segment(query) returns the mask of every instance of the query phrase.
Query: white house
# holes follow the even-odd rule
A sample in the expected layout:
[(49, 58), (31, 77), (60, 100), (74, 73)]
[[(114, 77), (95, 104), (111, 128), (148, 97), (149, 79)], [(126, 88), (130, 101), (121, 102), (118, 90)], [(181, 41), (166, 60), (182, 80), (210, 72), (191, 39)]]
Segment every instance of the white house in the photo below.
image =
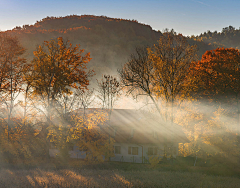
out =
[[(114, 109), (111, 113), (108, 123), (110, 127), (110, 131), (108, 133), (111, 137), (115, 139), (114, 150), (115, 156), (111, 158), (111, 161), (127, 162), (138, 163), (148, 163), (150, 156), (154, 156), (163, 157), (165, 153), (168, 157), (171, 153), (175, 158), (178, 154), (178, 144), (189, 142), (185, 135), (180, 126), (176, 124), (168, 123), (161, 121), (159, 117), (150, 113), (146, 112), (138, 111), (130, 109)], [(79, 151), (75, 146), (72, 151), (69, 152), (72, 158), (78, 158), (83, 159), (86, 157), (86, 153), (83, 151)], [(50, 156), (54, 156), (57, 150), (50, 150)]]
[(175, 158), (178, 154), (178, 144), (188, 142), (188, 140), (185, 135), (180, 126), (172, 123), (167, 124), (162, 122), (159, 117), (150, 113), (133, 110), (117, 109), (112, 112), (109, 123), (112, 128), (111, 136), (115, 139), (114, 150), (115, 157), (110, 158), (113, 161), (129, 162), (138, 163), (144, 163), (148, 162), (150, 156), (154, 156), (163, 157), (165, 153), (168, 157), (171, 153)]

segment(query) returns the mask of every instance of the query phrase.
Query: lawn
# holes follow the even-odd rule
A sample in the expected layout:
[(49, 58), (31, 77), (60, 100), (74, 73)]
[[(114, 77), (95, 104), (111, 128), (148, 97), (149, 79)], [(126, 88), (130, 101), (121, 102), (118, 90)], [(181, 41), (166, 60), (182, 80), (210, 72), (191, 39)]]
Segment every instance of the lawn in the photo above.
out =
[(80, 160), (72, 159), (67, 163), (62, 163), (55, 159), (42, 163), (35, 162), (30, 165), (25, 162), (21, 164), (7, 165), (1, 165), (0, 172), (0, 187), (49, 187), (129, 187), (199, 187), (240, 187), (240, 169), (235, 165), (220, 163), (214, 163), (211, 161), (207, 163), (199, 161), (199, 165), (193, 166), (191, 159), (185, 158), (179, 158), (171, 162), (167, 161), (157, 164), (153, 169), (150, 164), (138, 164), (114, 162), (107, 162), (95, 164), (85, 162)]
[(240, 183), (240, 179), (236, 177), (230, 177), (216, 176), (208, 175), (200, 173), (182, 172), (173, 172), (169, 171), (165, 172), (155, 170), (141, 171), (125, 171), (121, 170), (79, 169), (69, 169), (47, 170), (39, 169), (30, 169), (26, 170), (22, 169), (0, 169), (0, 184), (2, 188), (5, 187), (51, 187), (185, 187), (183, 188), (191, 187), (219, 187), (217, 188), (224, 187), (239, 187)]

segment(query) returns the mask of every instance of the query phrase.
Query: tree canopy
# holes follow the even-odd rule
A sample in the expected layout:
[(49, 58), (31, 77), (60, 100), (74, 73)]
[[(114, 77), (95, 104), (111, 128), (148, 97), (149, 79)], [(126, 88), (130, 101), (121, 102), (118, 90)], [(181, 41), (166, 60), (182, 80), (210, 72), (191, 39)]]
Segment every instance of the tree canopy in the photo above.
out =
[(185, 87), (186, 78), (188, 70), (192, 61), (196, 60), (196, 53), (197, 51), (196, 46), (189, 45), (187, 39), (180, 34), (176, 35), (173, 30), (170, 32), (162, 33), (164, 34), (160, 38), (157, 45), (155, 45), (151, 48), (152, 49), (148, 48), (149, 59), (153, 64), (154, 74), (153, 81), (154, 91), (157, 96), (163, 98), (169, 104), (170, 100), (174, 101), (177, 96), (181, 96)]
[(168, 103), (172, 101), (172, 104), (176, 97), (182, 97), (184, 93), (184, 88), (186, 80), (188, 70), (192, 61), (196, 59), (196, 46), (192, 46), (188, 44), (187, 38), (186, 38), (180, 34), (177, 35), (173, 30), (163, 33), (158, 42), (158, 43), (151, 48), (143, 49), (137, 49), (135, 54), (131, 55), (131, 59), (127, 62), (119, 72), (123, 82), (124, 86), (129, 88), (128, 92), (132, 93), (133, 91), (137, 91), (136, 96), (141, 95), (146, 95), (151, 98), (152, 101), (160, 114), (161, 112), (159, 105), (157, 101), (160, 97), (162, 101)]
[(240, 75), (239, 71), (240, 67), (240, 54), (238, 50), (233, 48), (216, 48), (218, 49), (207, 51), (204, 53), (201, 60), (193, 63), (191, 66), (191, 70), (189, 76), (189, 87), (193, 90), (192, 94), (196, 93), (197, 94), (202, 97), (224, 97), (235, 96), (239, 91), (239, 87)]
[(84, 89), (89, 85), (88, 74), (85, 70), (86, 70), (86, 64), (91, 60), (90, 53), (83, 55), (81, 54), (85, 51), (83, 49), (79, 49), (79, 46), (72, 47), (74, 46), (68, 41), (65, 43), (61, 37), (56, 40), (45, 41), (43, 45), (38, 47), (34, 54), (35, 57), (32, 62), (33, 67), (31, 76), (28, 77), (31, 81), (31, 85), (33, 89), (35, 94), (46, 95), (50, 95), (53, 99), (56, 98), (57, 94), (64, 93), (70, 94), (71, 92), (70, 88), (79, 88)]

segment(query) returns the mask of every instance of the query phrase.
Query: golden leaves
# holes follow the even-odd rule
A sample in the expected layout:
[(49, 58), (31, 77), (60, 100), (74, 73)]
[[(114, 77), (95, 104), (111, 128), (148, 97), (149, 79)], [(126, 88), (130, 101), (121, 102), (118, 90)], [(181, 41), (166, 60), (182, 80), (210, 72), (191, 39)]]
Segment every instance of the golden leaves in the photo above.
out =
[(170, 99), (176, 98), (177, 96), (181, 98), (181, 96), (184, 92), (184, 85), (186, 81), (187, 73), (190, 65), (192, 61), (196, 60), (196, 46), (190, 46), (187, 41), (187, 39), (180, 34), (176, 35), (173, 31), (167, 32), (162, 35), (159, 40), (157, 45), (152, 48), (148, 48), (149, 61), (153, 62), (153, 70), (154, 68), (153, 74), (154, 90), (155, 94), (159, 97), (163, 97), (168, 103)]
[(86, 64), (91, 61), (90, 53), (83, 55), (82, 54), (84, 51), (77, 46), (73, 47), (69, 41), (64, 42), (64, 40), (60, 37), (56, 40), (45, 41), (43, 45), (38, 47), (34, 54), (35, 57), (32, 62), (33, 69), (31, 75), (29, 75), (28, 79), (31, 80), (31, 84), (35, 94), (38, 95), (54, 96), (55, 97), (60, 93), (64, 93), (69, 94), (71, 93), (69, 88), (86, 88), (89, 83), (88, 78), (90, 74), (90, 76), (93, 74), (86, 72)]

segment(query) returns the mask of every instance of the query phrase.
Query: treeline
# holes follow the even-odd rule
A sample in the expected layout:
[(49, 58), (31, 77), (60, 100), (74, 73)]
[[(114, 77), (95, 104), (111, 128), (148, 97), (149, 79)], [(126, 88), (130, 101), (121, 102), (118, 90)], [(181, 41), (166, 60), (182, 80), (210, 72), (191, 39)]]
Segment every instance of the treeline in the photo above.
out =
[(203, 42), (208, 43), (219, 45), (221, 45), (224, 47), (230, 48), (230, 47), (239, 49), (240, 48), (239, 44), (240, 40), (240, 30), (233, 27), (234, 26), (231, 26), (223, 28), (221, 32), (213, 31), (208, 31), (203, 33), (198, 36), (193, 36), (192, 38), (203, 41)]
[[(79, 16), (77, 15), (68, 15), (70, 16), (61, 17), (63, 16), (57, 17), (50, 16), (52, 17), (50, 17), (48, 16), (39, 21), (36, 21), (36, 24), (32, 25), (24, 25), (21, 27), (22, 26), (17, 26), (12, 30), (22, 30), (30, 28), (33, 28), (34, 26), (39, 27), (45, 27), (42, 25), (47, 24), (44, 22), (51, 22), (51, 20), (60, 20), (60, 22), (62, 22), (61, 20), (66, 20), (69, 21), (63, 24), (68, 27), (65, 28), (71, 28), (75, 27), (72, 25), (75, 24), (77, 19), (83, 19), (84, 25), (88, 24), (91, 25), (93, 25), (88, 23), (88, 22), (97, 20), (108, 21), (113, 21), (120, 22), (118, 21), (134, 22), (138, 23), (138, 21), (136, 20), (130, 20), (124, 19), (112, 18), (105, 16), (84, 15)], [(54, 29), (62, 25), (53, 25)], [(70, 22), (72, 21), (70, 20), (76, 20), (74, 21)], [(144, 25), (146, 24), (141, 24)], [(148, 26), (147, 24), (146, 26)], [(51, 29), (53, 29), (52, 27)], [(69, 25), (66, 25), (67, 24)]]

